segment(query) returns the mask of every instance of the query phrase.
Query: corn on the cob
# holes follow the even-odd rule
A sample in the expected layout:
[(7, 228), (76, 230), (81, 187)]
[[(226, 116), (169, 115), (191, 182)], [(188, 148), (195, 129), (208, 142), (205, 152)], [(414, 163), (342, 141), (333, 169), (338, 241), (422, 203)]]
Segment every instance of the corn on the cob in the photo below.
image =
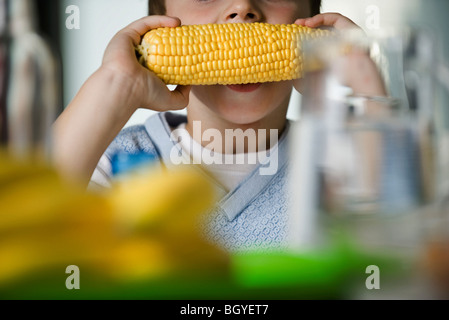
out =
[(135, 48), (140, 55), (140, 62), (152, 71), (167, 84), (180, 85), (244, 84), (249, 83), (269, 82), (296, 79), (302, 77), (302, 41), (309, 38), (314, 38), (326, 35), (329, 31), (314, 29), (294, 24), (240, 23), (218, 24), (191, 25), (174, 28), (160, 28), (152, 30), (145, 34), (140, 45)]

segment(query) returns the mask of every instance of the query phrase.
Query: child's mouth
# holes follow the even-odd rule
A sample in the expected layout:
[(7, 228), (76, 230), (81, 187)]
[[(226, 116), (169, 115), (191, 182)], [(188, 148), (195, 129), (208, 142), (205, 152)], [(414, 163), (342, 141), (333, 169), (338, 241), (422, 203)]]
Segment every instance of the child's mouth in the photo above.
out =
[(253, 84), (246, 84), (228, 85), (227, 87), (232, 90), (234, 91), (241, 92), (251, 92), (256, 90), (260, 87), (261, 83), (255, 83)]

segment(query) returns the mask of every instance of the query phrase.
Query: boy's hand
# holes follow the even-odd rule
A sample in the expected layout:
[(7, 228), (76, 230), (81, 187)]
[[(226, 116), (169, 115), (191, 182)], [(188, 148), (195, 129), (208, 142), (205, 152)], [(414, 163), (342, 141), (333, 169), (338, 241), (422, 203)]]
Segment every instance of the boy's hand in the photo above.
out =
[[(352, 88), (354, 94), (359, 94), (377, 96), (386, 96), (387, 94), (383, 80), (374, 62), (367, 53), (360, 49), (354, 49), (339, 60), (339, 73), (341, 84)], [(299, 19), (295, 21), (296, 24), (314, 28), (329, 28), (339, 30), (362, 29), (350, 19), (338, 13), (322, 13), (309, 18)], [(294, 80), (294, 85), (295, 89), (301, 92), (301, 87), (302, 79)]]
[(177, 87), (173, 92), (153, 73), (139, 64), (134, 47), (139, 44), (143, 35), (151, 29), (161, 27), (177, 27), (180, 23), (179, 19), (162, 16), (149, 16), (132, 23), (117, 33), (110, 42), (106, 50), (101, 67), (87, 80), (72, 101), (54, 123), (53, 130), (53, 162), (63, 176), (87, 185), (90, 178), (101, 156), (135, 111), (139, 108), (147, 108), (157, 111), (175, 110), (184, 108), (188, 103), (189, 87)]
[(189, 87), (183, 86), (178, 86), (175, 90), (171, 91), (156, 75), (141, 65), (136, 57), (135, 48), (140, 42), (143, 35), (152, 29), (160, 27), (176, 27), (180, 25), (180, 19), (164, 16), (148, 16), (134, 22), (118, 32), (111, 40), (105, 52), (102, 64), (101, 69), (111, 71), (114, 76), (123, 84), (123, 88), (128, 88), (129, 100), (128, 106), (135, 108), (146, 108), (158, 111), (175, 110), (184, 108), (188, 104)]

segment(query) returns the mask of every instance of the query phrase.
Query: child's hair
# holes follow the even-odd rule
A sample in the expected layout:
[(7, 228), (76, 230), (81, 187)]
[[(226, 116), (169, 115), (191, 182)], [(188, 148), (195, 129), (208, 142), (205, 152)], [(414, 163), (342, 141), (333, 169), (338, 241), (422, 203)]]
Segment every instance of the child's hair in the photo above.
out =
[[(163, 0), (149, 0), (148, 2), (149, 10), (149, 14), (156, 15), (164, 15), (165, 13), (165, 1)], [(321, 5), (321, 0), (309, 0), (310, 4), (311, 12), (311, 16), (313, 16), (320, 13)]]

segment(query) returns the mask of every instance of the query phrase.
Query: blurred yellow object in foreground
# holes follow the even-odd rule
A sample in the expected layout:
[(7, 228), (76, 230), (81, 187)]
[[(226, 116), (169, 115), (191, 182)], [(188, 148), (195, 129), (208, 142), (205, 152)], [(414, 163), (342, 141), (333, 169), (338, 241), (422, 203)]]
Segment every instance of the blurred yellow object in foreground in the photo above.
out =
[[(177, 170), (171, 171), (159, 170), (150, 166), (146, 169), (130, 173), (126, 178), (118, 181), (114, 184), (108, 199), (110, 204), (117, 212), (123, 224), (136, 230), (150, 229), (160, 224), (167, 224), (174, 225), (179, 223), (183, 225), (195, 222), (199, 212), (204, 212), (211, 207), (215, 200), (209, 181), (191, 168), (181, 167)], [(187, 230), (178, 230), (182, 232)]]
[(24, 279), (54, 272), (63, 273), (68, 265), (76, 265), (88, 268), (88, 273), (97, 275), (112, 283), (139, 280), (146, 280), (163, 276), (187, 274), (193, 271), (203, 275), (227, 272), (229, 261), (227, 254), (204, 240), (197, 229), (197, 220), (211, 208), (214, 202), (213, 190), (206, 179), (195, 171), (183, 168), (169, 173), (150, 168), (136, 176), (121, 180), (106, 194), (89, 193), (83, 188), (63, 180), (54, 169), (46, 165), (17, 160), (5, 154), (0, 154), (0, 288), (10, 287)]

